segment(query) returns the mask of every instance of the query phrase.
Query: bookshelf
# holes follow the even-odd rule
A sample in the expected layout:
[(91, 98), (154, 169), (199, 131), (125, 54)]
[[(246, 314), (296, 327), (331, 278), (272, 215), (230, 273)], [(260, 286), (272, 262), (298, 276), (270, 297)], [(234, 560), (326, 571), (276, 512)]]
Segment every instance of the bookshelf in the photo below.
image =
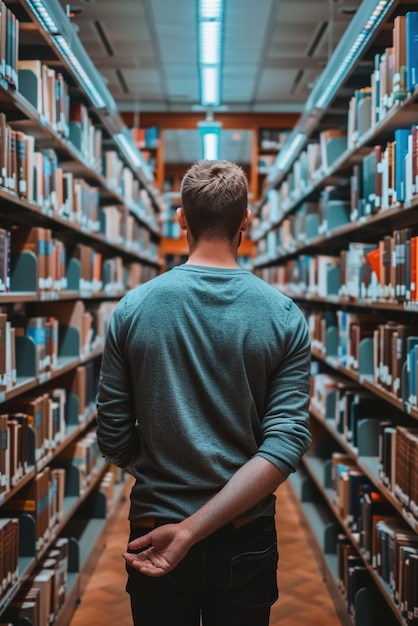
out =
[(34, 624), (39, 613), (41, 622), (67, 625), (84, 589), (85, 571), (89, 571), (103, 544), (103, 531), (121, 495), (123, 472), (102, 462), (95, 439), (95, 400), (100, 361), (107, 325), (118, 299), (129, 289), (155, 276), (160, 270), (160, 222), (161, 200), (146, 162), (119, 115), (115, 103), (85, 51), (59, 3), (51, 0), (40, 3), (25, 1), (1, 3), (2, 36), (0, 54), (0, 472), (0, 622)]
[[(257, 173), (257, 182), (256, 187), (253, 191), (254, 200), (258, 201), (262, 195), (266, 182), (267, 176), (271, 170), (283, 145), (284, 145), (289, 135), (290, 131), (271, 127), (267, 128), (261, 127), (256, 130), (257, 138), (256, 153), (255, 157), (256, 161), (253, 165)], [(253, 176), (253, 182), (255, 182), (255, 176)]]
[(151, 171), (154, 179), (159, 179), (160, 175), (159, 170), (162, 164), (162, 143), (160, 130), (158, 126), (150, 126), (146, 127), (133, 127), (131, 130), (132, 137), (135, 145), (142, 153), (143, 157)]
[[(417, 283), (418, 189), (416, 185), (416, 127), (418, 94), (411, 69), (416, 59), (411, 47), (418, 20), (412, 2), (393, 1), (386, 4), (363, 2), (314, 89), (309, 102), (267, 177), (267, 187), (257, 206), (252, 235), (258, 249), (253, 271), (294, 299), (305, 313), (312, 339), (311, 427), (314, 441), (297, 474), (290, 478), (322, 555), (325, 577), (337, 596), (344, 623), (351, 626), (412, 625), (417, 615), (418, 510), (417, 506), (418, 432), (417, 376)], [(356, 46), (367, 29), (371, 31), (367, 46)], [(369, 20), (374, 9), (381, 12)]]

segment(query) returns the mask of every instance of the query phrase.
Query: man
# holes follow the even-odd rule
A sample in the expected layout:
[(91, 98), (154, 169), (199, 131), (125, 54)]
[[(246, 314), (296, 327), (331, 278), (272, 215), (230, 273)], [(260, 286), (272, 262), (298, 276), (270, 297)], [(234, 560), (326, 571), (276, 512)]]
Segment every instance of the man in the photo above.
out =
[(98, 398), (98, 442), (104, 457), (131, 472), (136, 480), (132, 490), (130, 513), (131, 534), (126, 559), (134, 626), (199, 626), (201, 618), (204, 626), (268, 626), (271, 605), (277, 600), (277, 551), (274, 518), (275, 490), (297, 466), (310, 442), (308, 423), (310, 345), (308, 329), (302, 314), (292, 301), (237, 264), (237, 248), (250, 219), (246, 178), (241, 168), (226, 161), (210, 162), (199, 161), (186, 173), (181, 186), (182, 207), (177, 210), (180, 226), (188, 233), (189, 261), (129, 292), (118, 305), (111, 320), (103, 356)]

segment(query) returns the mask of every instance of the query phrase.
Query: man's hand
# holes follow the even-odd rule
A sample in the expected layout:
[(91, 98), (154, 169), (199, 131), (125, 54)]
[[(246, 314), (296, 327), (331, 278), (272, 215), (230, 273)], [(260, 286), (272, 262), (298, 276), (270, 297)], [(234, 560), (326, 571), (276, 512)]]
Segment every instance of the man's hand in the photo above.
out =
[(158, 527), (147, 534), (134, 540), (128, 544), (128, 548), (134, 551), (139, 550), (137, 554), (129, 552), (124, 553), (123, 555), (128, 564), (142, 573), (148, 576), (155, 577), (159, 577), (169, 572), (182, 560), (194, 543), (191, 533), (185, 529), (183, 524), (180, 523), (176, 524), (168, 524)]

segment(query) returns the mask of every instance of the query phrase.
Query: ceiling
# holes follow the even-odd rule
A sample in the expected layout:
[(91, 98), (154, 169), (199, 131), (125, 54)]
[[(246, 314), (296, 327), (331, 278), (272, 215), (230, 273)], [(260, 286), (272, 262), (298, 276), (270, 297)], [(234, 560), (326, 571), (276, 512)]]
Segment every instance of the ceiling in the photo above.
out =
[[(222, 109), (229, 112), (272, 113), (301, 111), (314, 83), (362, 0), (225, 0), (225, 19), (222, 97)], [(78, 35), (122, 111), (135, 111), (139, 126), (141, 112), (190, 112), (199, 107), (199, 83), (197, 61), (197, 4), (195, 0), (79, 0), (71, 6)], [(165, 138), (165, 159), (182, 161), (186, 152), (200, 149), (198, 132), (172, 131), (171, 135)], [(250, 142), (244, 142), (241, 148), (244, 161), (251, 158)], [(232, 151), (237, 149), (236, 142), (226, 140)], [(64, 0), (60, 0), (64, 7), (69, 4)], [(233, 159), (229, 152), (224, 157)]]

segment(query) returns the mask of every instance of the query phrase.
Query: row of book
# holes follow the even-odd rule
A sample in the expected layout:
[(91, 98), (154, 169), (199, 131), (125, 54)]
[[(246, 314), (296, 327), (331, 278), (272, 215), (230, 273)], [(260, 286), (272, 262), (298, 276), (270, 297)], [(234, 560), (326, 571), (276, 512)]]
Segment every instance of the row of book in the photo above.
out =
[[(90, 232), (100, 232), (100, 187), (90, 185), (84, 180), (74, 175), (70, 167), (60, 163), (56, 152), (50, 148), (36, 149), (35, 137), (15, 128), (19, 125), (15, 122), (13, 128), (7, 123), (5, 114), (0, 112), (0, 186), (39, 207), (51, 216), (58, 216), (82, 227)], [(129, 168), (125, 166), (116, 151), (106, 150), (103, 155), (103, 166), (100, 170), (104, 177), (106, 188), (114, 191), (129, 210), (152, 226), (156, 227), (156, 218), (149, 195)]]
[[(266, 231), (286, 217), (291, 223), (284, 228), (289, 230), (292, 237), (290, 241), (286, 241), (286, 233), (281, 237), (285, 250), (292, 251), (295, 246), (303, 244), (319, 236), (328, 235), (336, 229), (387, 209), (411, 202), (418, 193), (418, 126), (414, 125), (408, 128), (399, 128), (394, 131), (394, 139), (382, 145), (376, 145), (368, 151), (360, 163), (354, 165), (352, 173), (345, 183), (337, 187), (329, 186), (308, 202), (303, 203), (294, 216), (286, 215), (298, 201), (306, 197), (320, 176), (321, 170), (315, 170), (315, 175), (303, 167), (303, 157), (299, 158), (294, 165), (292, 171), (278, 190), (272, 189), (267, 192), (266, 201), (262, 207), (259, 215), (254, 218), (253, 229), (256, 233)], [(321, 145), (326, 147), (330, 166), (343, 155), (346, 149), (346, 133), (341, 130), (327, 130), (320, 134), (320, 143), (311, 145), (310, 150), (302, 155), (313, 153), (318, 155), (325, 152), (325, 148), (321, 149)]]
[(35, 535), (35, 553), (39, 552), (50, 540), (52, 531), (62, 518), (64, 507), (65, 477), (65, 470), (61, 468), (51, 468), (47, 466), (36, 474), (30, 481), (22, 486), (15, 495), (2, 505), (2, 516), (19, 518), (20, 514), (29, 514), (33, 520)]
[(0, 3), (0, 77), (16, 88), (18, 81), (18, 59), (19, 37), (19, 22), (14, 14), (6, 5), (2, 0)]
[[(109, 294), (119, 294), (126, 290), (134, 287), (156, 275), (157, 269), (152, 266), (145, 266), (138, 261), (124, 262), (120, 256), (105, 258), (102, 253), (85, 244), (69, 245), (54, 237), (51, 229), (40, 227), (14, 227), (10, 230), (0, 229), (0, 293), (15, 292), (36, 292), (42, 298), (56, 298), (67, 290), (89, 295), (103, 291)], [(138, 249), (142, 245), (153, 245), (146, 229), (133, 227), (130, 235), (137, 237), (136, 241)], [(113, 222), (109, 209), (106, 229), (110, 229)], [(109, 235), (109, 241), (115, 240), (114, 235)]]
[[(404, 200), (412, 200), (417, 188), (418, 161), (411, 158), (412, 150), (412, 137), (418, 147), (418, 136), (414, 126), (413, 132), (406, 130), (394, 131), (397, 138), (389, 159), (387, 150), (382, 151), (378, 146), (363, 159), (362, 163), (354, 166), (352, 177), (339, 187), (328, 186), (318, 194), (317, 198), (301, 204), (293, 214), (287, 214), (280, 204), (279, 191), (269, 189), (268, 200), (262, 208), (259, 216), (254, 218), (255, 235), (267, 232), (270, 239), (261, 244), (260, 254), (275, 258), (280, 254), (292, 253), (315, 241), (319, 237), (326, 237), (349, 224), (361, 224), (361, 218), (397, 205), (400, 197)], [(382, 161), (377, 159), (378, 154), (384, 159), (386, 166), (399, 156), (400, 160), (400, 167), (391, 167), (385, 180), (382, 174), (386, 169), (381, 167)], [(382, 200), (382, 182), (393, 178), (387, 198)], [(412, 169), (412, 162), (416, 162), (415, 170)], [(405, 150), (404, 142), (410, 146)], [(389, 196), (397, 202), (389, 201)]]
[(277, 152), (284, 145), (287, 140), (289, 136), (289, 131), (271, 128), (261, 128), (258, 132), (258, 147), (263, 150), (274, 150)]
[(159, 144), (160, 136), (159, 138), (160, 132), (159, 126), (155, 126), (143, 127), (135, 127), (131, 129), (131, 134), (134, 142), (137, 147), (141, 150), (148, 148), (157, 148)]
[[(381, 409), (377, 407), (378, 412), (374, 414), (370, 405), (365, 411), (367, 417), (357, 417), (357, 426), (363, 420), (373, 421), (373, 425), (369, 430), (369, 435), (375, 437), (375, 442), (369, 442), (369, 452), (377, 451), (377, 455), (380, 462), (379, 475), (384, 485), (396, 498), (402, 506), (405, 515), (418, 521), (418, 493), (415, 468), (418, 458), (418, 437), (416, 427), (410, 425), (402, 425), (391, 419), (389, 415), (383, 420), (379, 417)], [(357, 466), (352, 456), (341, 453), (334, 453), (333, 458), (343, 469), (343, 474), (339, 474), (336, 468), (333, 468), (334, 481), (333, 486), (335, 497), (340, 513), (348, 526), (355, 532), (361, 527), (358, 488), (361, 483), (362, 494), (367, 483), (367, 489), (371, 489), (372, 484), (370, 480)], [(346, 472), (348, 466), (351, 472)], [(361, 432), (366, 432), (364, 427)], [(339, 462), (343, 459), (343, 465)]]
[[(394, 602), (400, 609), (401, 615), (406, 616), (406, 607), (415, 601), (408, 593), (409, 588), (415, 589), (415, 570), (406, 567), (406, 560), (412, 556), (418, 560), (418, 536), (408, 524), (372, 485), (368, 477), (360, 472), (351, 458), (343, 453), (332, 453), (332, 478), (335, 503), (340, 514), (346, 521), (347, 525), (362, 551), (366, 559), (372, 566), (380, 577), (390, 586)], [(359, 566), (364, 566), (363, 560), (359, 557)]]
[[(78, 540), (71, 535), (71, 525), (67, 531), (68, 536), (62, 536), (52, 542), (50, 547), (43, 553), (40, 561), (29, 578), (22, 582), (17, 593), (7, 607), (2, 616), (2, 624), (7, 622), (12, 624), (29, 623), (33, 626), (44, 626), (56, 624), (68, 594), (68, 571), (74, 572), (74, 565), (71, 561), (71, 553), (75, 551), (74, 543)], [(1, 568), (0, 572), (9, 583), (0, 589), (0, 598), (7, 589), (18, 581), (19, 563), (18, 559), (19, 537), (19, 517), (0, 519), (0, 554), (7, 554), (7, 560), (0, 559)], [(119, 471), (115, 471), (114, 466), (110, 466), (97, 488), (97, 492), (103, 493), (106, 498), (106, 503), (109, 508), (114, 501), (116, 484), (121, 482), (122, 478)], [(6, 537), (2, 534), (3, 526), (13, 531), (13, 536)]]
[(267, 154), (263, 153), (258, 155), (257, 160), (257, 170), (259, 174), (268, 174), (272, 167), (274, 163), (276, 158), (276, 154)]
[[(295, 161), (289, 174), (281, 186), (279, 192), (279, 201), (282, 211), (286, 211), (291, 203), (296, 201), (327, 172), (330, 167), (350, 148), (356, 145), (363, 135), (382, 121), (392, 109), (395, 103), (406, 98), (408, 94), (414, 91), (417, 83), (416, 52), (416, 33), (418, 29), (418, 12), (409, 12), (405, 15), (397, 16), (394, 21), (393, 45), (375, 56), (375, 65), (369, 85), (355, 91), (350, 101), (347, 128), (328, 129), (320, 133), (319, 140), (310, 142)], [(383, 146), (378, 146), (378, 155), (370, 156), (374, 163), (373, 174), (376, 179), (375, 191), (363, 198), (360, 193), (359, 199), (363, 209), (357, 206), (357, 217), (411, 199), (416, 193), (416, 129), (400, 129), (395, 134), (395, 140)], [(364, 168), (363, 177), (356, 176), (361, 183), (364, 177), (369, 174), (370, 166)]]
[(104, 343), (107, 327), (113, 311), (116, 305), (116, 301), (91, 302), (88, 309), (82, 300), (75, 301), (57, 301), (41, 303), (34, 308), (33, 315), (25, 315), (22, 307), (14, 313), (6, 312), (0, 313), (0, 374), (1, 390), (7, 391), (13, 388), (21, 378), (32, 377), (42, 381), (52, 376), (54, 372), (58, 373), (64, 362), (69, 359), (84, 359), (101, 349)]
[(17, 489), (20, 481), (34, 465), (52, 458), (57, 447), (64, 444), (70, 426), (74, 427), (85, 423), (86, 419), (94, 412), (98, 370), (98, 363), (91, 361), (66, 374), (59, 382), (60, 386), (47, 388), (43, 393), (24, 394), (9, 401), (0, 417), (0, 434), (1, 438), (0, 459), (0, 494)]
[[(399, 502), (406, 514), (418, 521), (418, 487), (415, 468), (418, 461), (418, 431), (413, 421), (405, 414), (376, 397), (370, 392), (361, 388), (354, 382), (337, 375), (331, 375), (324, 373), (317, 373), (312, 379), (312, 387), (311, 404), (312, 410), (334, 428), (346, 441), (355, 455), (375, 457), (379, 460), (379, 477), (385, 487)], [(352, 521), (353, 516), (347, 512), (351, 502), (348, 490), (335, 490), (341, 494), (340, 507), (344, 518), (353, 530), (357, 530), (358, 523)], [(358, 472), (351, 477), (360, 476), (363, 482), (362, 472)]]
[(34, 554), (40, 552), (49, 542), (54, 529), (63, 517), (65, 496), (82, 496), (95, 476), (100, 456), (95, 432), (90, 432), (62, 449), (59, 456), (54, 458), (53, 466), (48, 465), (35, 473), (34, 477), (17, 489), (10, 498), (2, 504), (2, 516), (19, 518), (23, 514), (29, 514), (33, 521), (36, 541)]
[[(318, 373), (312, 377), (311, 386), (312, 390), (311, 401), (312, 409), (340, 433), (358, 456), (370, 456), (379, 458), (379, 477), (386, 489), (396, 497), (406, 514), (418, 521), (418, 482), (416, 476), (416, 469), (418, 461), (418, 430), (414, 423), (407, 415), (392, 407), (366, 390), (362, 389), (354, 382), (337, 375)], [(340, 504), (345, 513), (344, 518), (349, 519), (347, 511), (349, 504), (348, 491), (340, 491), (342, 498)], [(353, 523), (353, 529), (357, 530), (357, 523)]]
[[(30, 60), (18, 59), (18, 90), (35, 109), (43, 123), (49, 125), (56, 133), (65, 138), (70, 137), (70, 127), (72, 123), (76, 125), (80, 123), (83, 112), (88, 113), (84, 106), (78, 103), (70, 103), (69, 87), (62, 73), (50, 67), (38, 60)], [(94, 164), (90, 156), (90, 152), (86, 145), (82, 147), (87, 151), (82, 153), (87, 162)], [(100, 153), (98, 161), (100, 164)]]
[[(398, 101), (403, 100), (415, 90), (418, 80), (417, 69), (417, 55), (416, 44), (418, 29), (418, 12), (411, 11), (403, 15), (396, 16), (393, 21), (392, 38), (391, 45), (386, 47), (382, 52), (376, 54), (374, 60), (374, 68), (370, 78), (370, 85), (364, 88), (361, 94), (357, 96), (357, 102), (350, 107), (349, 120), (349, 127), (352, 131), (351, 141), (355, 144), (362, 134), (361, 129), (365, 132), (384, 119)], [(361, 103), (364, 99), (368, 100), (367, 104)]]
[(294, 296), (327, 298), (331, 296), (338, 296), (343, 302), (347, 297), (350, 301), (363, 303), (374, 302), (399, 303), (407, 307), (415, 307), (418, 300), (417, 282), (418, 270), (418, 236), (412, 236), (409, 228), (395, 230), (392, 234), (385, 235), (378, 243), (350, 242), (347, 249), (342, 249), (338, 255), (302, 255), (277, 267), (277, 272), (271, 272), (273, 283), (280, 289)]
[[(369, 391), (362, 389), (358, 383), (339, 375), (317, 372), (311, 379), (311, 409), (335, 429), (350, 446), (352, 450), (362, 456), (376, 456), (380, 455), (379, 441), (376, 429), (378, 422), (369, 422), (379, 418), (383, 414), (394, 422), (400, 420), (400, 413), (397, 409), (378, 398)], [(365, 441), (366, 428), (367, 436)]]
[(0, 519), (0, 597), (17, 582), (19, 574), (18, 562), (19, 554), (19, 522), (17, 518)]
[(373, 584), (371, 579), (371, 575), (349, 538), (343, 533), (339, 533), (337, 537), (336, 547), (337, 565), (337, 583), (342, 597), (346, 600), (348, 613), (356, 624), (356, 607), (358, 595), (362, 590), (373, 588)]
[(418, 359), (418, 340), (415, 326), (381, 320), (374, 314), (358, 314), (344, 310), (332, 311), (305, 310), (311, 334), (312, 347), (322, 355), (336, 360), (339, 366), (368, 379), (377, 387), (382, 389), (402, 403), (417, 409)]
[(36, 567), (33, 576), (21, 586), (18, 592), (6, 609), (2, 620), (7, 620), (7, 624), (29, 623), (33, 626), (44, 626), (55, 623), (65, 602), (67, 595), (69, 560), (69, 537), (60, 537), (52, 543), (40, 565)]
[[(393, 600), (399, 611), (403, 623), (409, 626), (417, 626), (418, 600), (417, 594), (418, 584), (418, 553), (416, 541), (409, 531), (392, 520), (380, 519), (380, 512), (376, 516), (372, 514), (372, 527), (377, 546), (376, 551), (376, 560), (380, 561), (376, 571), (391, 591)], [(350, 614), (355, 618), (356, 600), (356, 595), (360, 589), (372, 587), (370, 573), (362, 558), (350, 540), (343, 532), (337, 535), (337, 567), (339, 587), (347, 601), (347, 607)], [(371, 505), (371, 509), (377, 509), (380, 502), (372, 491), (366, 499)]]

